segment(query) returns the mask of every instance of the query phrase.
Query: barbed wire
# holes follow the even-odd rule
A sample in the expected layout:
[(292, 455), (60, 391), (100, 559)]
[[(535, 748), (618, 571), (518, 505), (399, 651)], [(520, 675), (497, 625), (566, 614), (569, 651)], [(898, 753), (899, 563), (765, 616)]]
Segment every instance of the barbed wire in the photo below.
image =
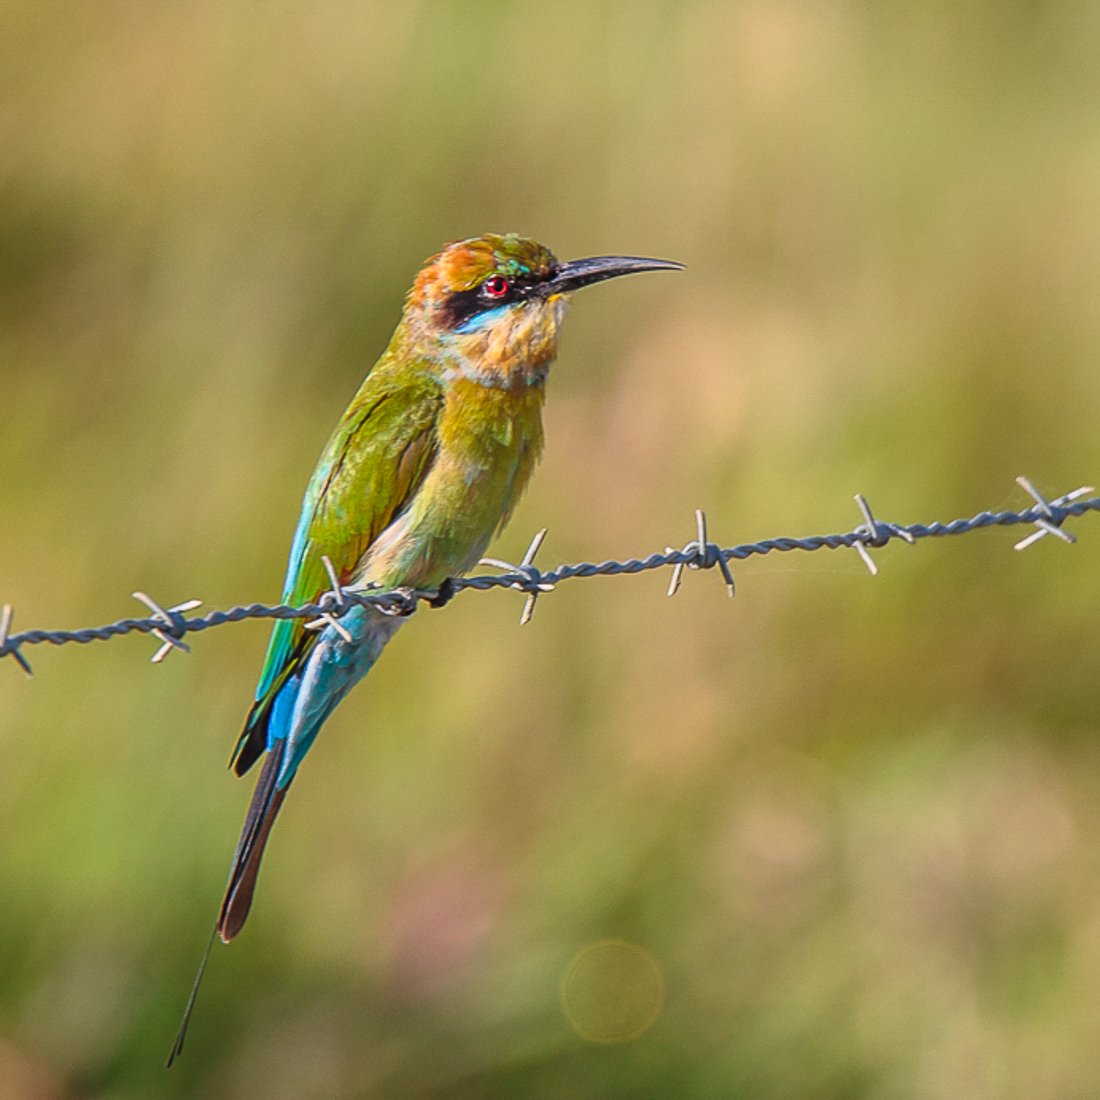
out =
[(132, 593), (153, 612), (148, 618), (125, 618), (104, 626), (72, 630), (30, 630), (12, 634), (13, 608), (7, 603), (0, 610), (0, 658), (11, 656), (30, 677), (34, 672), (21, 647), (38, 644), (86, 644), (135, 632), (153, 635), (161, 644), (151, 660), (157, 664), (173, 649), (191, 652), (182, 637), (227, 623), (253, 619), (309, 619), (306, 628), (319, 630), (329, 625), (352, 640), (338, 619), (351, 605), (373, 606), (390, 615), (412, 615), (421, 600), (440, 607), (459, 591), (511, 588), (528, 594), (519, 623), (529, 622), (538, 596), (573, 578), (635, 574), (670, 566), (673, 570), (667, 595), (675, 595), (685, 569), (720, 569), (729, 595), (734, 596), (734, 579), (727, 563), (776, 552), (854, 548), (873, 575), (879, 570), (869, 552), (899, 538), (910, 545), (921, 539), (960, 535), (991, 526), (1032, 525), (1037, 529), (1014, 545), (1021, 551), (1049, 534), (1071, 544), (1077, 537), (1061, 528), (1067, 518), (1100, 511), (1100, 497), (1085, 499), (1094, 487), (1082, 487), (1048, 502), (1026, 477), (1018, 477), (1016, 482), (1032, 496), (1036, 505), (1022, 511), (981, 512), (970, 518), (941, 523), (901, 525), (876, 520), (863, 495), (854, 496), (864, 521), (848, 533), (798, 538), (780, 537), (723, 548), (708, 540), (706, 516), (696, 509), (696, 537), (679, 550), (670, 548), (643, 558), (563, 565), (544, 573), (533, 564), (547, 531), (538, 531), (518, 566), (496, 558), (482, 558), (479, 565), (502, 569), (501, 573), (450, 579), (438, 588), (382, 591), (374, 587), (342, 586), (329, 559), (323, 559), (333, 587), (315, 602), (297, 607), (255, 603), (212, 611), (201, 617), (185, 618), (185, 613), (201, 606), (202, 601), (193, 599), (166, 609), (142, 591)]

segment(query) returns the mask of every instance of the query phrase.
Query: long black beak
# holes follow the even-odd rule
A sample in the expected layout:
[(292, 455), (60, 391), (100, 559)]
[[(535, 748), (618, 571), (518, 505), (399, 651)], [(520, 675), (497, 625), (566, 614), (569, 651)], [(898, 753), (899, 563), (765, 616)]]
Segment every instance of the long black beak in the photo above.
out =
[(659, 270), (682, 270), (685, 266), (678, 262), (638, 257), (618, 256), (604, 256), (574, 260), (561, 265), (554, 276), (541, 286), (545, 295), (568, 293), (580, 288), (608, 279), (639, 272)]

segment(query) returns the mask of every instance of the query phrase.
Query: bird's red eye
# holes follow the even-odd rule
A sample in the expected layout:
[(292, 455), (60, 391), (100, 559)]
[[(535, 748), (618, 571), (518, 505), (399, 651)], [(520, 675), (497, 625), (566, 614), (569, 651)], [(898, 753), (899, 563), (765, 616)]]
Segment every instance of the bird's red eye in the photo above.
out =
[(509, 291), (509, 283), (503, 276), (492, 276), (484, 281), (482, 285), (483, 292), (488, 298), (498, 299), (503, 297)]

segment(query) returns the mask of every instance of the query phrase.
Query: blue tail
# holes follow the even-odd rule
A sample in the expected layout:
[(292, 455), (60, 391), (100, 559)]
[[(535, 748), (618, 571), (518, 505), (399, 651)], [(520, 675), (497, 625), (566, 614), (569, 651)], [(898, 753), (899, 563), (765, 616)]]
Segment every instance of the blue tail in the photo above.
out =
[(309, 637), (309, 646), (302, 646), (273, 694), (257, 701), (250, 713), (233, 764), (239, 775), (266, 750), (266, 758), (252, 799), (238, 846), (217, 926), (218, 935), (227, 943), (241, 930), (248, 915), (266, 842), (294, 775), (327, 718), (352, 687), (367, 673), (404, 619), (383, 614), (372, 608), (356, 607), (341, 616), (340, 625), (352, 638), (350, 643), (332, 625)]

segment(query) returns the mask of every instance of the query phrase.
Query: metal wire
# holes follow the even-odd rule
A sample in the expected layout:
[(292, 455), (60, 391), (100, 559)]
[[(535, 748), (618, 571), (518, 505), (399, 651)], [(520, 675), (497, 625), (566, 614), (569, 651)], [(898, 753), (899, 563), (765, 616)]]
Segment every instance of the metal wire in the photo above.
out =
[(350, 604), (372, 605), (389, 614), (409, 615), (424, 601), (441, 605), (458, 591), (512, 588), (528, 594), (520, 624), (528, 622), (539, 594), (552, 591), (557, 584), (571, 578), (633, 574), (671, 566), (673, 573), (668, 595), (676, 594), (685, 567), (698, 570), (720, 568), (730, 597), (734, 594), (734, 579), (727, 563), (776, 552), (855, 548), (873, 575), (878, 569), (869, 552), (899, 538), (910, 545), (921, 539), (960, 535), (991, 526), (1033, 525), (1036, 530), (1014, 545), (1020, 551), (1049, 534), (1072, 544), (1077, 538), (1061, 528), (1067, 518), (1100, 511), (1100, 497), (1084, 498), (1095, 489), (1086, 486), (1047, 502), (1028, 479), (1021, 477), (1016, 481), (1037, 503), (1026, 511), (981, 512), (971, 518), (942, 523), (900, 525), (877, 520), (861, 494), (855, 498), (865, 521), (848, 533), (799, 538), (779, 537), (722, 549), (708, 539), (705, 514), (696, 510), (696, 537), (680, 550), (671, 549), (642, 558), (564, 565), (543, 573), (533, 563), (546, 531), (538, 532), (519, 566), (496, 559), (482, 559), (481, 565), (502, 569), (500, 573), (459, 578), (447, 582), (445, 589), (380, 591), (376, 589), (340, 585), (332, 569), (333, 588), (313, 603), (297, 607), (254, 603), (210, 612), (201, 617), (186, 618), (184, 614), (202, 604), (196, 599), (166, 609), (143, 592), (133, 593), (154, 613), (146, 619), (125, 618), (103, 626), (67, 631), (28, 630), (10, 634), (13, 612), (9, 603), (0, 608), (0, 657), (10, 656), (31, 676), (32, 669), (20, 647), (39, 644), (86, 644), (135, 632), (151, 634), (162, 644), (151, 659), (159, 663), (172, 649), (190, 652), (181, 637), (227, 623), (251, 619), (310, 619), (309, 628), (318, 629), (330, 625), (340, 629), (339, 616)]

